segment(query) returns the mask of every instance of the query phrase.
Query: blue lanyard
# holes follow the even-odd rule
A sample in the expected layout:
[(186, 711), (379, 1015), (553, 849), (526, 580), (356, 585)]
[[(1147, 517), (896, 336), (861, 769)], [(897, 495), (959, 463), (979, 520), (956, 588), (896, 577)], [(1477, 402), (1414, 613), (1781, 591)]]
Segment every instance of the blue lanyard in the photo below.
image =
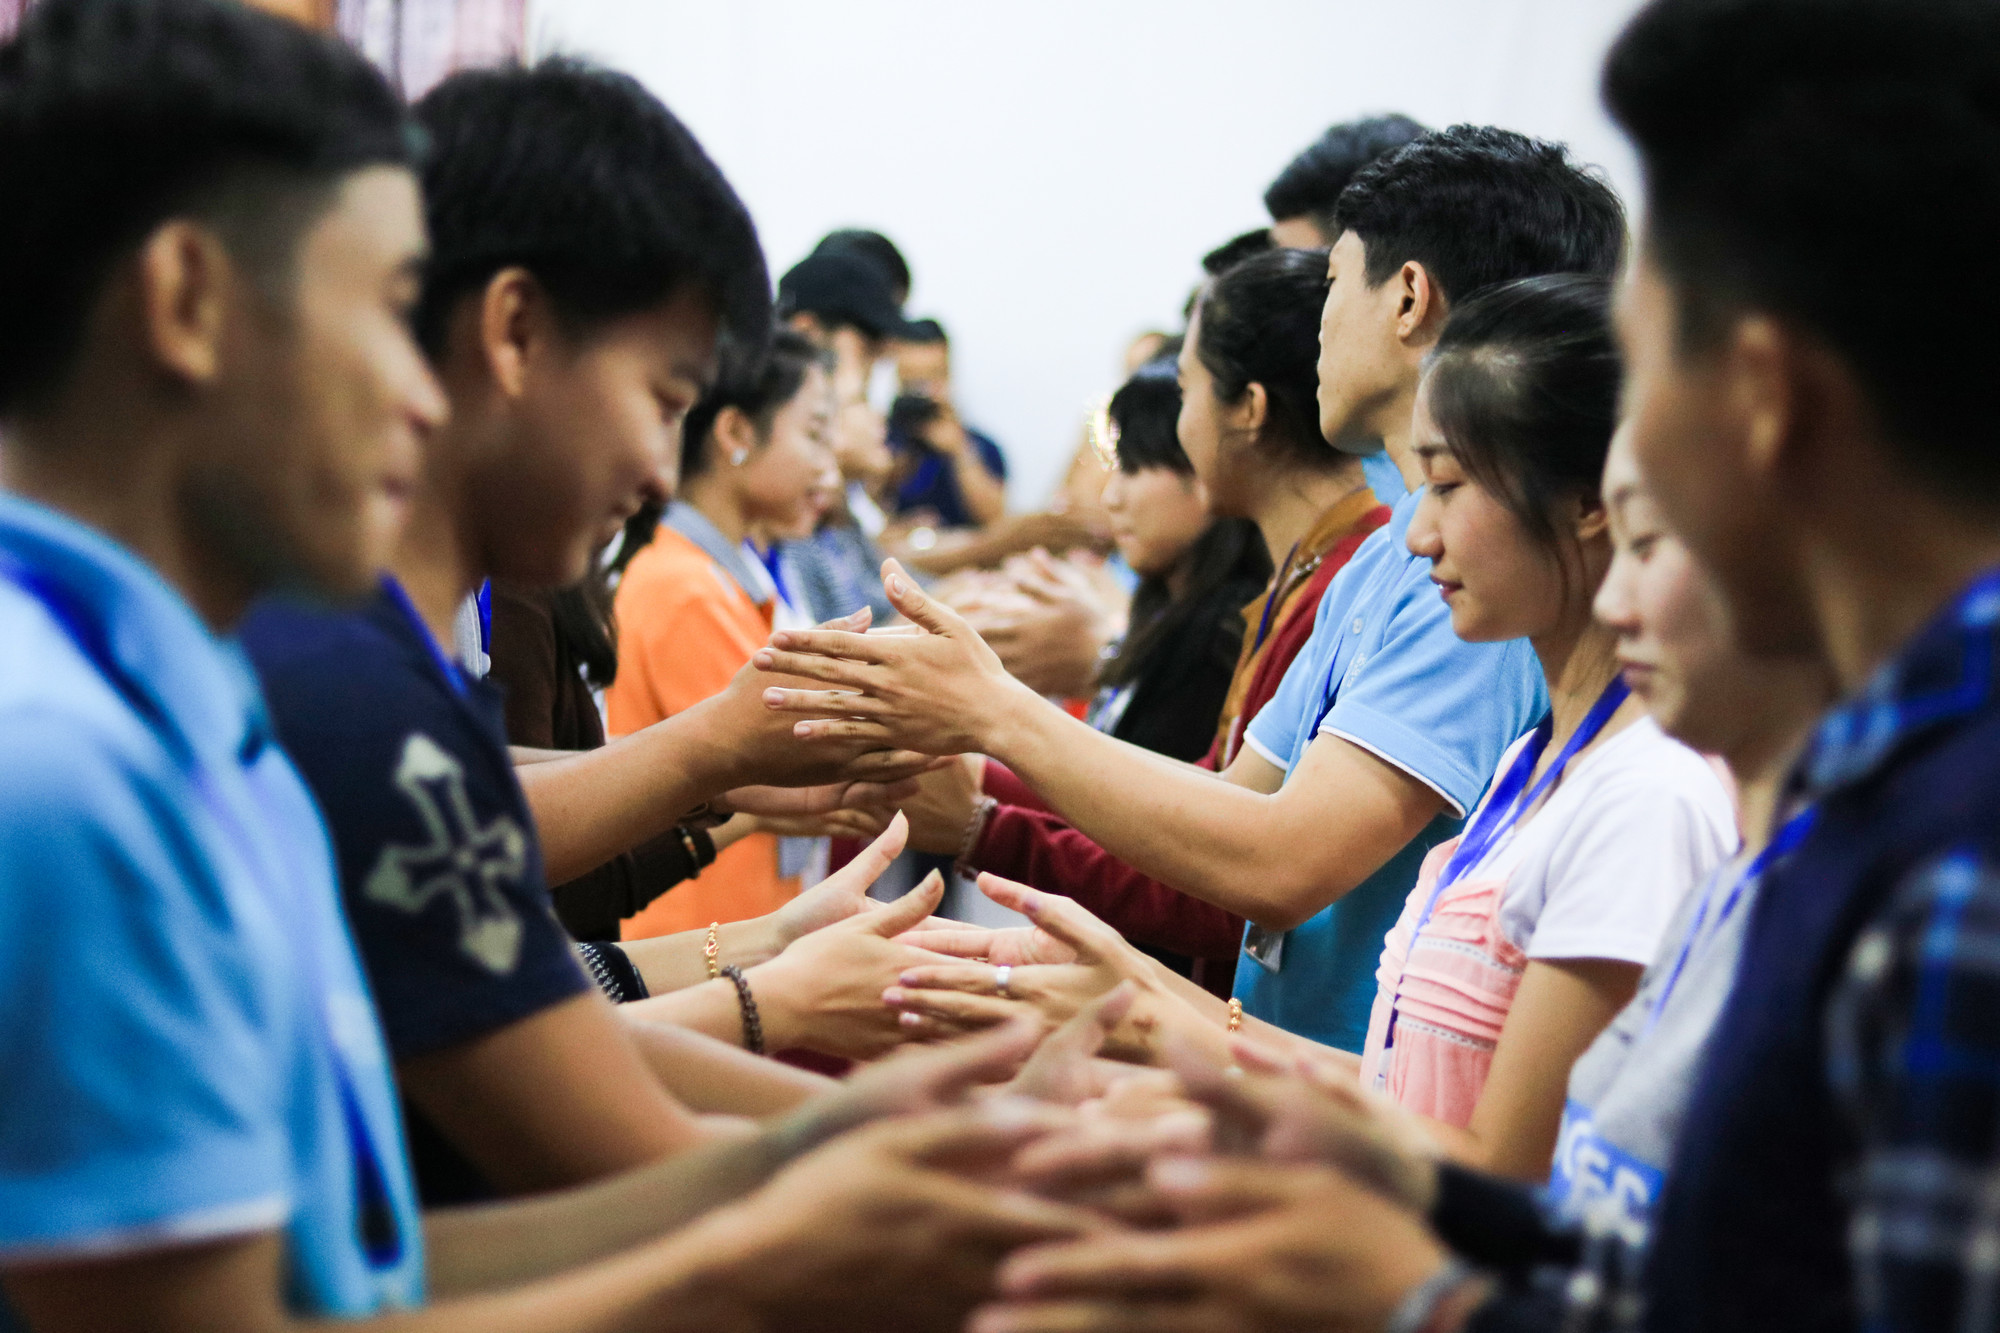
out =
[(756, 558), (769, 575), (777, 597), (787, 608), (798, 609), (783, 574), (780, 544), (773, 542), (767, 550), (761, 550), (753, 543), (746, 539), (744, 545), (751, 555)]
[[(1816, 819), (1817, 807), (1808, 806), (1792, 816), (1735, 881), (1715, 911), (1714, 929), (1719, 930), (1734, 914), (1748, 890), (1778, 861), (1795, 849), (1811, 831)], [(1704, 935), (1715, 899), (1719, 875), (1705, 887), (1685, 936), (1650, 1008), (1644, 1030), (1649, 1033), (1655, 1028), (1696, 946)]]
[(1253, 656), (1263, 645), (1271, 625), (1275, 609), (1285, 591), (1283, 584), (1301, 544), (1296, 541), (1274, 578), (1267, 596), (1260, 623), (1251, 651)]
[(1574, 756), (1593, 741), (1629, 695), (1629, 687), (1621, 676), (1613, 678), (1568, 742), (1531, 790), (1523, 791), (1553, 733), (1553, 715), (1545, 716), (1529, 741), (1494, 790), (1484, 809), (1462, 836), (1455, 851), (1434, 886), (1424, 917), (1425, 923), (1442, 892), (1482, 862), (1494, 846), (1559, 779)]
[[(380, 1271), (394, 1266), (403, 1256), (403, 1240), (381, 1155), (376, 1150), (347, 1069), (332, 1038), (332, 1024), (325, 1010), (326, 992), (315, 958), (309, 949), (298, 951), (310, 982), (336, 1080), (355, 1168), (357, 1236), (369, 1265)], [(98, 674), (132, 708), (161, 730), (165, 721), (159, 709), (117, 662), (102, 627), (89, 615), (81, 599), (9, 551), (0, 548), (0, 575), (40, 604)], [(212, 816), (267, 887), (287, 882), (285, 876), (273, 874), (255, 841), (235, 818), (235, 813), (213, 786), (213, 777), (193, 754), (187, 755), (194, 785)]]
[(414, 629), (438, 669), (458, 695), (465, 695), (469, 687), (462, 667), (445, 652), (399, 582), (391, 576), (384, 575), (380, 584)]
[[(1629, 695), (1629, 687), (1620, 675), (1610, 682), (1558, 756), (1531, 789), (1523, 790), (1553, 735), (1553, 714), (1544, 717), (1528, 742), (1493, 789), (1483, 810), (1461, 837), (1458, 846), (1436, 880), (1408, 940), (1407, 951), (1413, 955), (1417, 940), (1432, 918), (1443, 892), (1480, 864), (1495, 845), (1562, 775), (1572, 758), (1594, 740)], [(1399, 982), (1389, 1015), (1383, 1050), (1393, 1047), (1402, 989)]]

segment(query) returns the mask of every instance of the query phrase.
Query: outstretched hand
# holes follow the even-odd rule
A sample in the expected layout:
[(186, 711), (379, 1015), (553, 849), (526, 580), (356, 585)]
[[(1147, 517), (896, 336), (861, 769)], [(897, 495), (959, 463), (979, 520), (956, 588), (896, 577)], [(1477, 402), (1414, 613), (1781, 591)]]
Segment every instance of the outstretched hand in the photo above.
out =
[(1436, 1200), (1438, 1148), (1412, 1116), (1346, 1076), (1330, 1075), (1239, 1039), (1231, 1045), (1237, 1064), (1227, 1070), (1180, 1042), (1166, 1042), (1165, 1058), (1190, 1098), (1213, 1111), (1217, 1148), (1279, 1161), (1329, 1163), (1397, 1202), (1422, 1213)]
[[(988, 874), (981, 874), (978, 887), (993, 901), (1030, 917), (1038, 925), (1033, 933), (992, 932), (989, 938), (1004, 937), (1009, 957), (1036, 957), (1046, 962), (997, 962), (989, 949), (986, 961), (928, 962), (906, 969), (882, 999), (905, 1013), (905, 1022), (918, 1031), (931, 1021), (966, 1026), (1000, 1021), (1023, 1005), (1037, 1009), (1050, 1024), (1065, 1024), (1087, 1004), (1129, 981), (1136, 1000), (1107, 1043), (1107, 1052), (1117, 1058), (1143, 1062), (1152, 1060), (1163, 1020), (1204, 1022), (1200, 1016), (1161, 986), (1148, 959), (1079, 903)], [(927, 931), (917, 938), (947, 937), (941, 943), (956, 943), (951, 930)]]
[[(1287, 1333), (1306, 1328), (1345, 1333), (1381, 1330), (1409, 1294), (1446, 1265), (1447, 1253), (1418, 1216), (1331, 1168), (1238, 1159), (1171, 1157), (1153, 1163), (1148, 1181), (1180, 1225), (1168, 1231), (1104, 1233), (1025, 1248), (1000, 1268), (1000, 1300), (979, 1310), (966, 1333)], [(1452, 1310), (1464, 1312), (1484, 1298), (1483, 1287), (1469, 1287)]]
[(717, 1327), (809, 1328), (828, 1331), (894, 1329), (923, 1333), (957, 1333), (970, 1307), (991, 1294), (994, 1265), (1020, 1244), (1084, 1236), (1111, 1226), (1095, 1215), (995, 1183), (1017, 1149), (1063, 1122), (1063, 1112), (1013, 1099), (890, 1120), (844, 1136), (795, 1162), (751, 1197), (712, 1214), (685, 1233), (689, 1252), (699, 1257), (702, 1291), (722, 1308)]
[[(796, 737), (817, 743), (904, 749), (930, 755), (952, 755), (990, 750), (989, 739), (1009, 708), (1040, 698), (1008, 675), (999, 658), (963, 618), (923, 592), (894, 559), (884, 564), (884, 584), (891, 601), (919, 632), (867, 634), (832, 628), (778, 632), (750, 664), (765, 674), (762, 702), (776, 715), (812, 719), (793, 723)], [(801, 681), (831, 688), (798, 688)]]
[(886, 828), (846, 864), (769, 916), (778, 952), (809, 934), (880, 906), (868, 897), (869, 889), (903, 850), (907, 841), (907, 821), (899, 814), (890, 819)]
[[(814, 682), (800, 678), (776, 683), (771, 675), (747, 662), (720, 693), (694, 707), (714, 714), (714, 732), (727, 739), (733, 796), (741, 794), (746, 787), (815, 787), (856, 783), (897, 784), (928, 770), (933, 762), (930, 755), (899, 751), (866, 737), (834, 737), (815, 744), (803, 744), (790, 719), (774, 713), (763, 701), (763, 690), (775, 683), (807, 687)], [(865, 608), (849, 616), (826, 623), (813, 633), (840, 633), (862, 638), (872, 614)]]
[(802, 936), (776, 956), (745, 974), (762, 1011), (772, 1049), (796, 1046), (854, 1059), (872, 1059), (917, 1036), (950, 1036), (994, 1025), (990, 1021), (940, 1024), (924, 1034), (912, 1033), (882, 1001), (881, 995), (907, 968), (941, 959), (895, 938), (926, 921), (942, 899), (944, 885), (935, 871), (912, 891), (887, 905), (871, 906)]

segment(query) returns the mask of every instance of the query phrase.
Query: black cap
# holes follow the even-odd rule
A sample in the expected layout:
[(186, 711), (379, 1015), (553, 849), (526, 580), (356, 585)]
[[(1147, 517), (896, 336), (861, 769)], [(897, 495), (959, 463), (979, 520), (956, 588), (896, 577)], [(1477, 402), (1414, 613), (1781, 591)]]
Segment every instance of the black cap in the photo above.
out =
[(912, 329), (894, 300), (887, 278), (876, 265), (852, 253), (831, 251), (807, 256), (784, 275), (779, 282), (777, 300), (780, 319), (804, 312), (833, 325), (851, 325), (873, 338), (904, 338)]

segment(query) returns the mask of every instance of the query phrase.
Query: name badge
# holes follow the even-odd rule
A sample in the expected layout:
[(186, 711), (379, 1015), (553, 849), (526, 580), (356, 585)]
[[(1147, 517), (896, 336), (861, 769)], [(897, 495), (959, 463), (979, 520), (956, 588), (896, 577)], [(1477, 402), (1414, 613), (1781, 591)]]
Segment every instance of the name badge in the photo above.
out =
[(1283, 952), (1288, 932), (1267, 930), (1254, 924), (1247, 926), (1243, 952), (1269, 972), (1276, 973), (1281, 970)]

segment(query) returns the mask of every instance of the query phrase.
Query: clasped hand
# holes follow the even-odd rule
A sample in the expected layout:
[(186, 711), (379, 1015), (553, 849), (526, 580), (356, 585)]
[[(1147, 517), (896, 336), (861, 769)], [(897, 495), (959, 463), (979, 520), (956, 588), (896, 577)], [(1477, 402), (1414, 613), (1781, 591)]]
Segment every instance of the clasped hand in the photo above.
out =
[(991, 751), (994, 728), (1012, 703), (1040, 698), (1008, 674), (998, 656), (962, 618), (922, 592), (896, 560), (884, 564), (884, 583), (891, 601), (912, 625), (868, 634), (827, 628), (780, 632), (751, 659), (755, 670), (832, 687), (821, 689), (798, 688), (787, 681), (769, 680), (761, 698), (771, 712), (811, 719), (794, 723), (793, 735), (817, 744), (895, 748), (938, 756)]

